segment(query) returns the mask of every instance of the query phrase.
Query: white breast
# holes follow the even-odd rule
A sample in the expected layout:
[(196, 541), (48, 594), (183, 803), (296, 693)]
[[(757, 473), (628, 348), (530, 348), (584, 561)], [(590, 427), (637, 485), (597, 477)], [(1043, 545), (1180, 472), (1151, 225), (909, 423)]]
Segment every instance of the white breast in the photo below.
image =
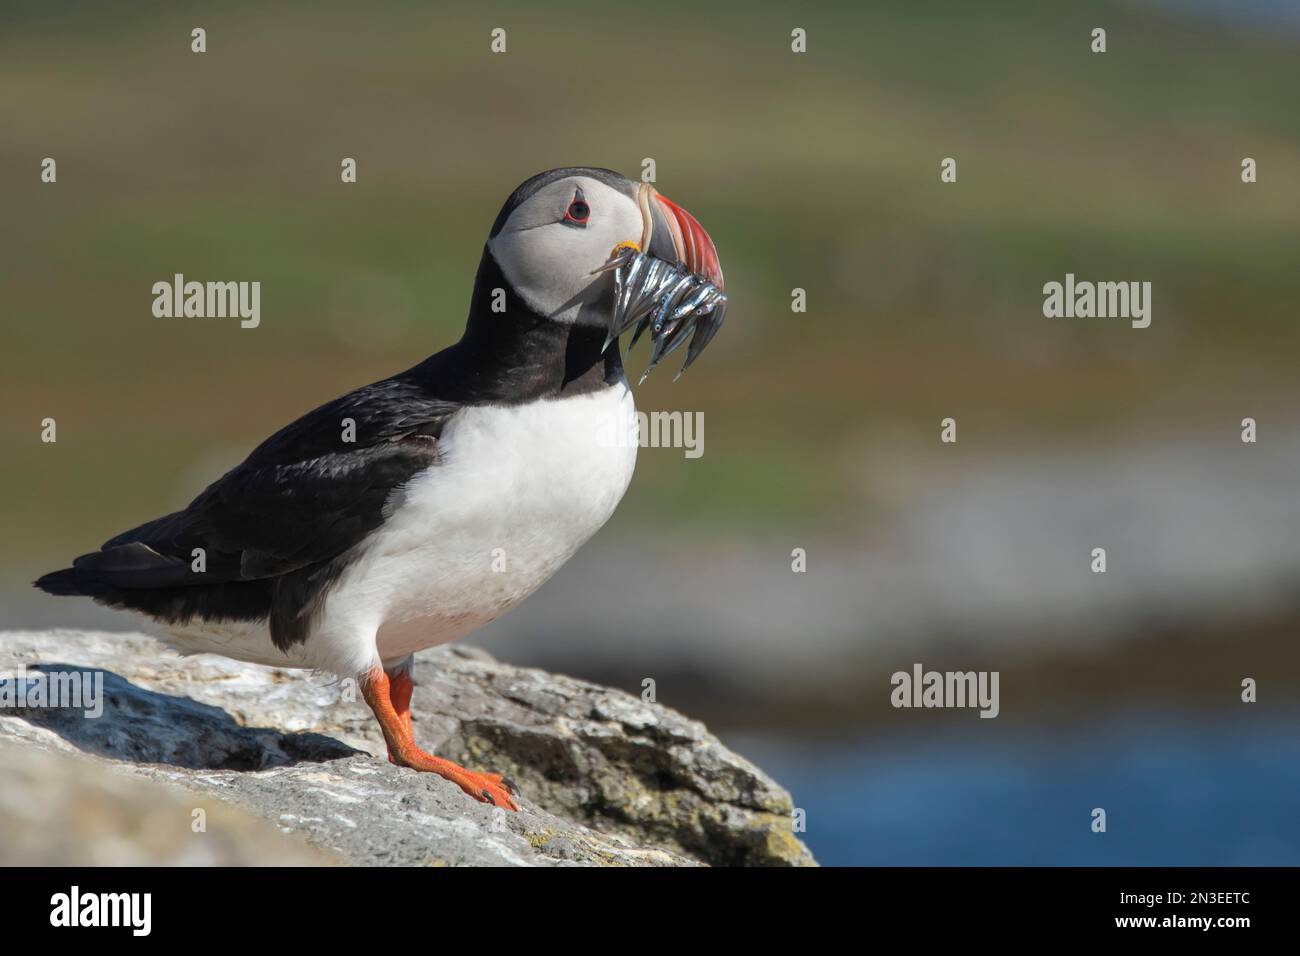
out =
[(610, 517), (630, 482), (636, 458), (635, 407), (626, 384), (591, 394), (514, 406), (471, 407), (455, 415), (439, 439), (439, 463), (414, 479), (389, 502), (390, 517), (332, 591), (322, 615), (321, 638), (338, 629), (375, 626), (380, 658), (391, 662), (423, 648), (456, 639), (514, 607), (555, 573)]
[(545, 582), (612, 514), (631, 480), (637, 451), (636, 416), (631, 393), (625, 383), (596, 393), (517, 406), (467, 407), (452, 418), (438, 440), (439, 463), (414, 478), (388, 502), (388, 519), (356, 552), (324, 602), (308, 640), (283, 652), (272, 645), (265, 622), (195, 623), (167, 628), (159, 635), (185, 653), (209, 652), (269, 665), (315, 668), (343, 675), (363, 674), (378, 661), (393, 663), (418, 650), (457, 639), (510, 610)]

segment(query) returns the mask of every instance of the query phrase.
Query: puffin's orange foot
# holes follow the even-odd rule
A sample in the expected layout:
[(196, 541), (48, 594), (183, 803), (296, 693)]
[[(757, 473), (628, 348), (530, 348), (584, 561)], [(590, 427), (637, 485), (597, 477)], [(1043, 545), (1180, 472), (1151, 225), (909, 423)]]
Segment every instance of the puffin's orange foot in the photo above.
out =
[(498, 773), (490, 772), (478, 772), (477, 775), (483, 778), (492, 786), (503, 789), (512, 797), (518, 797), (520, 794), (520, 790), (513, 780)]
[(518, 811), (518, 806), (514, 799), (520, 792), (510, 780), (495, 773), (465, 771), (467, 775), (476, 779), (475, 785), (479, 787), (477, 798), (513, 811)]
[(385, 738), (389, 761), (396, 765), (437, 774), (451, 781), (477, 800), (512, 810), (519, 809), (513, 798), (519, 791), (512, 782), (494, 773), (477, 773), (421, 750), (415, 743), (412, 731), (409, 707), (412, 687), (409, 671), (402, 669), (390, 677), (382, 668), (375, 667), (362, 683), (363, 695), (375, 714)]
[(480, 773), (468, 770), (450, 761), (432, 755), (413, 747), (398, 754), (394, 762), (416, 770), (435, 773), (456, 784), (465, 792), (477, 800), (514, 811), (519, 809), (513, 797), (519, 792), (513, 783), (494, 773)]
[(493, 784), (499, 786), (504, 786), (512, 795), (519, 796), (519, 790), (516, 784), (509, 778), (497, 773), (491, 772), (479, 772), (479, 775), (483, 777)]

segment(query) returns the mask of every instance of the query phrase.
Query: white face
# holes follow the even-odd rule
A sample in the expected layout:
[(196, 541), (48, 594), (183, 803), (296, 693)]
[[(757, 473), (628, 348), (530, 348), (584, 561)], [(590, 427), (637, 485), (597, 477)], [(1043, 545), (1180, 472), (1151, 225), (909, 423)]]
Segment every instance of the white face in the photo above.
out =
[[(488, 249), (514, 290), (534, 312), (559, 322), (603, 325), (608, 321), (612, 284), (607, 274), (590, 274), (607, 261), (618, 243), (641, 241), (642, 217), (635, 199), (595, 179), (574, 175), (546, 185), (513, 211), (498, 234), (488, 242)], [(572, 221), (571, 209), (581, 216), (582, 208), (573, 206), (576, 197), (587, 205), (585, 225)]]

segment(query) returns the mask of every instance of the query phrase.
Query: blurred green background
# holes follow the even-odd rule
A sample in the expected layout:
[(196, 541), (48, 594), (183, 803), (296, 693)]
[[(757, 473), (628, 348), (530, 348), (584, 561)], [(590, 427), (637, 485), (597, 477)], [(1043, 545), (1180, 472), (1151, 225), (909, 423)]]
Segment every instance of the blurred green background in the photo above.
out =
[[(1300, 345), (1300, 21), (1285, 3), (1161, 3), (507, 4), (199, 3), (0, 4), (0, 263), (5, 307), (0, 382), (0, 594), (12, 624), (57, 623), (75, 612), (29, 592), (26, 582), (125, 528), (181, 505), (274, 429), (338, 393), (408, 367), (459, 336), (486, 231), (510, 190), (533, 173), (560, 164), (606, 165), (633, 177), (653, 157), (659, 189), (695, 213), (717, 241), (732, 303), (726, 328), (687, 377), (658, 373), (636, 392), (639, 408), (705, 412), (705, 456), (645, 448), (624, 505), (592, 549), (539, 595), (532, 616), (487, 641), (501, 655), (636, 687), (643, 672), (680, 677), (675, 704), (739, 733), (775, 723), (826, 727), (857, 742), (890, 731), (886, 675), (931, 648), (935, 665), (983, 662), (1026, 676), (1022, 710), (1093, 709), (1101, 699), (1167, 713), (1211, 710), (1205, 697), (1236, 686), (1242, 653), (1291, 694), (1300, 683), (1293, 635), (1300, 517), (1295, 497)], [(178, 271), (190, 279), (261, 281), (262, 327), (243, 331), (236, 320), (154, 319), (150, 286)], [(1152, 281), (1153, 323), (1042, 317), (1042, 285), (1070, 271), (1081, 279)], [(1052, 563), (1054, 548), (1033, 535), (1056, 514), (1085, 572), (1087, 549), (1167, 506), (1117, 569), (1127, 593), (1091, 593)], [(576, 620), (575, 597), (631, 589), (655, 568), (670, 591), (623, 618), (638, 639), (596, 652), (604, 622)], [(1257, 459), (1223, 481), (1205, 469), (1241, 453), (1240, 420), (1261, 421)], [(808, 581), (791, 584), (789, 551), (811, 545)], [(958, 418), (959, 444), (938, 444), (940, 418)], [(1039, 638), (1006, 650), (1003, 623)], [(359, 183), (339, 182), (341, 158), (357, 158)], [(507, 29), (508, 53), (489, 53), (491, 28)], [(58, 159), (58, 184), (38, 180), (43, 157)], [(192, 27), (206, 28), (208, 53), (190, 53)], [(58, 420), (58, 444), (40, 443), (44, 417)], [(1089, 52), (1094, 26), (1108, 30), (1108, 52)], [(942, 158), (957, 159), (958, 182), (940, 183)], [(808, 53), (790, 52), (792, 28), (807, 30)], [(1240, 162), (1257, 159), (1259, 182), (1242, 184)], [(1056, 639), (1073, 627), (1093, 628), (1084, 644)], [(793, 288), (807, 290), (807, 313), (790, 311)], [(818, 771), (789, 763), (792, 788)], [(1293, 828), (1275, 861), (1300, 852)], [(1156, 847), (1139, 862), (1177, 861)]]
[[(948, 413), (982, 440), (1109, 428), (1133, 418), (1239, 420), (1239, 409), (1290, 398), (1300, 349), (1300, 132), (1294, 35), (1239, 31), (1159, 7), (1041, 4), (839, 4), (795, 12), (781, 5), (627, 7), (478, 4), (471, 11), (423, 3), (6, 5), (0, 31), (0, 103), (5, 311), (3, 401), (5, 568), (13, 574), (92, 544), (190, 493), (276, 426), (346, 389), (406, 367), (459, 335), (485, 231), (511, 188), (537, 170), (568, 163), (605, 165), (637, 177), (643, 157), (656, 159), (659, 186), (703, 220), (720, 247), (734, 304), (727, 332), (693, 376), (654, 376), (639, 393), (640, 407), (706, 410), (708, 452), (701, 460), (646, 454), (620, 519), (707, 522), (724, 528), (816, 522), (839, 528), (876, 506), (854, 465), (881, 430), (914, 430), (928, 442)], [(1153, 327), (1041, 318), (1041, 285), (1072, 270), (1081, 278), (1148, 279), (1155, 283)], [(264, 320), (257, 331), (220, 321), (154, 319), (149, 286), (179, 270), (192, 278), (261, 280)], [(1089, 53), (1089, 29), (1104, 22), (1111, 41), (1106, 55)], [(1247, 154), (1260, 162), (1260, 183), (1243, 186), (1238, 165)], [(44, 416), (60, 422), (57, 448), (36, 441)], [(341, 157), (359, 160), (359, 184), (339, 183)], [(491, 27), (508, 29), (508, 53), (487, 52)], [(42, 157), (58, 159), (58, 185), (38, 182)], [(189, 52), (191, 26), (207, 28), (209, 53)], [(809, 53), (790, 53), (791, 26), (808, 30)], [(939, 160), (957, 158), (958, 183), (939, 183)], [(793, 287), (808, 290), (808, 313), (789, 311)]]

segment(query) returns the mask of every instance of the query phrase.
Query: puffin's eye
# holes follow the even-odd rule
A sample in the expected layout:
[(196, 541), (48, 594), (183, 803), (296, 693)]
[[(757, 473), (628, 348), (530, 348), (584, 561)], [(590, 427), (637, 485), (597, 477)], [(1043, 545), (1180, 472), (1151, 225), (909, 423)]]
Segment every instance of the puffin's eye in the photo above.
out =
[(564, 221), (585, 227), (590, 215), (590, 207), (585, 201), (582, 191), (577, 189), (573, 199), (567, 208)]

